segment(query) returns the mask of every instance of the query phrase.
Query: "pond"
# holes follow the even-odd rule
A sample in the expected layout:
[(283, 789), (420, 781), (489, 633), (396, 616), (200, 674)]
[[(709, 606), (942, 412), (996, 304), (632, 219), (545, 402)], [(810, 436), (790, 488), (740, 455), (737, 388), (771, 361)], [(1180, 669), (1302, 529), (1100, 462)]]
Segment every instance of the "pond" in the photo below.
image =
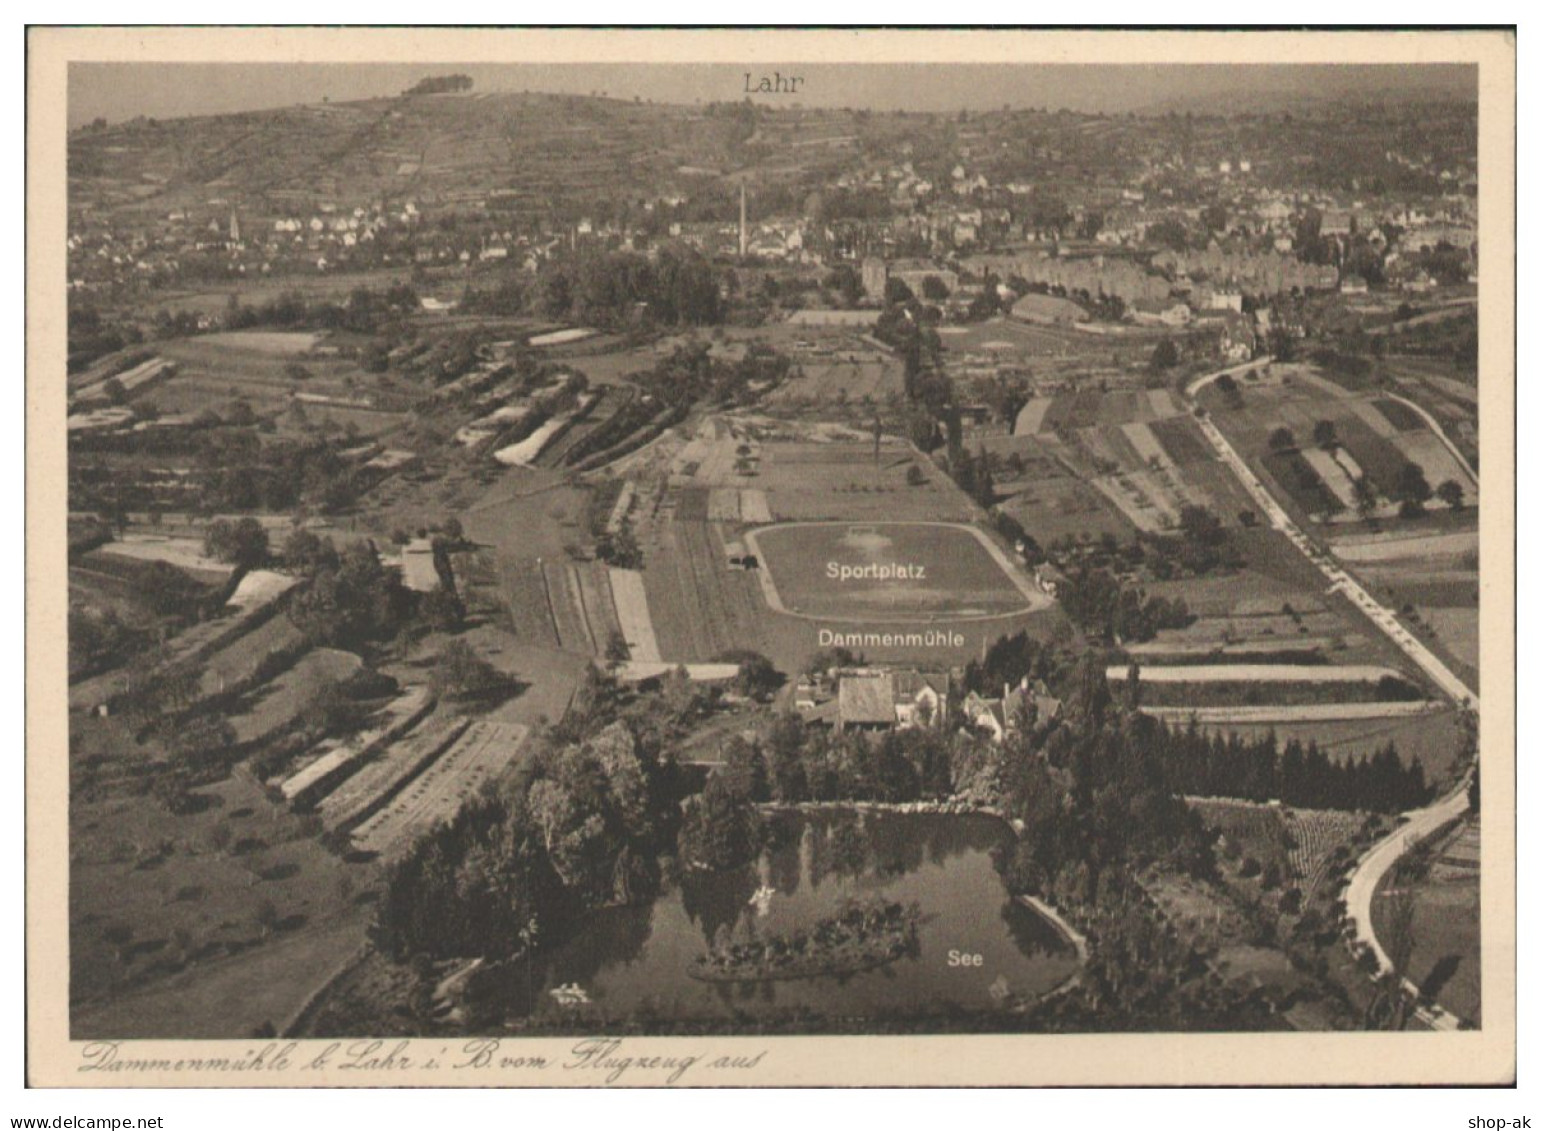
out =
[[(563, 1013), (614, 1020), (641, 1015), (680, 1020), (798, 1012), (843, 1019), (888, 1017), (942, 1010), (1001, 1010), (1005, 993), (1030, 998), (1065, 983), (1076, 968), (1075, 950), (1053, 923), (1010, 897), (995, 868), (991, 852), (1009, 845), (1014, 836), (1005, 822), (986, 816), (824, 810), (771, 816), (772, 843), (756, 863), (728, 873), (690, 873), (669, 884), (650, 905), (609, 909), (593, 915), (579, 935), (546, 955), (535, 972), (537, 1013), (552, 1018)], [(892, 962), (859, 972), (778, 980), (705, 982), (691, 974), (714, 938), (789, 935), (835, 916), (850, 899), (892, 901), (917, 907), (921, 916), (913, 948)], [(588, 1004), (571, 1005), (574, 995), (550, 991), (576, 986)]]

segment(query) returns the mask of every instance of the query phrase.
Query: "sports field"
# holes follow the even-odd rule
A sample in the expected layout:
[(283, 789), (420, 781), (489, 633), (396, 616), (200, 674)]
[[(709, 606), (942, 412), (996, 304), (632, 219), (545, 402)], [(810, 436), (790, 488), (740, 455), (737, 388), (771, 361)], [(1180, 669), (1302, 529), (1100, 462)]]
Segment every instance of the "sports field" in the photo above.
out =
[(804, 616), (836, 618), (846, 621), (868, 619), (929, 621), (942, 618), (990, 617), (1019, 612), (1048, 602), (1012, 567), (1002, 553), (971, 527), (941, 523), (851, 523), (787, 523), (747, 534), (761, 560), (768, 603), (777, 610)]

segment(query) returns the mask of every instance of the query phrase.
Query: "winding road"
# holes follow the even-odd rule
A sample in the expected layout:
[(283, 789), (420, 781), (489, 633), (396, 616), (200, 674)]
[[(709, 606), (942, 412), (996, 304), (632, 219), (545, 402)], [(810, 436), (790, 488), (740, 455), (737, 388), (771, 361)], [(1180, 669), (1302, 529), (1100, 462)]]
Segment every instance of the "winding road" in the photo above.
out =
[[(1230, 444), (1208, 414), (1195, 413), (1195, 419), (1211, 446), (1231, 469), (1274, 528), (1284, 534), (1330, 582), (1330, 590), (1342, 593), (1446, 694), (1475, 713), (1479, 707), (1478, 697), (1431, 651), (1399, 623), (1394, 613), (1374, 599), (1329, 553), (1319, 548), (1296, 524)], [(1383, 970), (1391, 968), (1388, 956), (1373, 932), (1372, 906), (1379, 883), (1405, 853), (1443, 825), (1462, 816), (1468, 809), (1469, 772), (1452, 791), (1426, 808), (1408, 811), (1395, 831), (1374, 846), (1361, 858), (1345, 889), (1346, 913), (1359, 937), (1368, 944)], [(1221, 377), (1269, 363), (1272, 359), (1263, 357), (1202, 376), (1185, 387), (1191, 401), (1200, 389)], [(1417, 1017), (1435, 1029), (1455, 1029), (1460, 1020), (1444, 1010), (1418, 1008)], [(1432, 431), (1454, 451), (1444, 432), (1434, 425)], [(1416, 995), (1420, 988), (1404, 979), (1404, 986)]]
[[(1469, 771), (1454, 791), (1425, 808), (1402, 814), (1404, 822), (1367, 852), (1351, 875), (1344, 892), (1347, 914), (1355, 924), (1358, 935), (1371, 949), (1382, 969), (1391, 969), (1390, 959), (1374, 933), (1371, 915), (1374, 897), (1382, 879), (1404, 854), (1447, 824), (1462, 816), (1468, 808), (1467, 788), (1470, 778)], [(1434, 1029), (1451, 1030), (1459, 1028), (1460, 1018), (1438, 1007), (1432, 1010), (1420, 1007), (1415, 1011), (1419, 1019)], [(1403, 987), (1416, 998), (1421, 992), (1420, 987), (1404, 977)]]

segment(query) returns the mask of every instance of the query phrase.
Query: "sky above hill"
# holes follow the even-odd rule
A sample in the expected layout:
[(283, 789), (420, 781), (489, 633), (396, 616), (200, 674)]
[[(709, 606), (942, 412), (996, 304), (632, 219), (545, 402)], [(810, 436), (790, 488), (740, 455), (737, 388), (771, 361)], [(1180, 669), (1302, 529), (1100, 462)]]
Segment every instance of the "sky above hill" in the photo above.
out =
[(525, 91), (590, 94), (678, 103), (736, 100), (745, 97), (745, 73), (801, 77), (797, 95), (760, 95), (756, 101), (777, 104), (941, 112), (1036, 107), (1094, 112), (1253, 111), (1296, 108), (1329, 101), (1404, 100), (1437, 97), (1476, 98), (1476, 66), (1202, 65), (713, 64), (523, 64), (493, 65), (422, 62), (409, 64), (225, 64), (73, 63), (69, 73), (69, 122), (73, 128), (101, 117), (113, 123), (139, 116), (171, 118), (396, 95), (429, 74), (470, 74), (478, 92)]

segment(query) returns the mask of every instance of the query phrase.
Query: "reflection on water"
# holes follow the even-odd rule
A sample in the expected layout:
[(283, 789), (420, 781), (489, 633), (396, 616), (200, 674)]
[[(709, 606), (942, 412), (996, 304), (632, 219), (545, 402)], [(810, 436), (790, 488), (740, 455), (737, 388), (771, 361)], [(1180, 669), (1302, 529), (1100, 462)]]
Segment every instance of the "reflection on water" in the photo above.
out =
[[(1040, 994), (1062, 982), (1074, 970), (1074, 951), (1045, 919), (1009, 898), (993, 866), (991, 852), (1010, 841), (1010, 829), (993, 817), (821, 811), (772, 817), (771, 845), (755, 863), (727, 873), (686, 875), (673, 879), (650, 905), (610, 909), (591, 915), (582, 933), (540, 960), (534, 973), (535, 1008), (542, 1012), (561, 1010), (550, 989), (577, 983), (603, 1016), (711, 1017), (791, 1007), (837, 1017), (874, 1017), (929, 1006), (999, 1009), (1007, 996)], [(877, 897), (920, 906), (919, 952), (878, 969), (847, 975), (771, 982), (710, 984), (689, 977), (690, 963), (720, 933), (784, 934), (835, 913), (844, 899)]]

